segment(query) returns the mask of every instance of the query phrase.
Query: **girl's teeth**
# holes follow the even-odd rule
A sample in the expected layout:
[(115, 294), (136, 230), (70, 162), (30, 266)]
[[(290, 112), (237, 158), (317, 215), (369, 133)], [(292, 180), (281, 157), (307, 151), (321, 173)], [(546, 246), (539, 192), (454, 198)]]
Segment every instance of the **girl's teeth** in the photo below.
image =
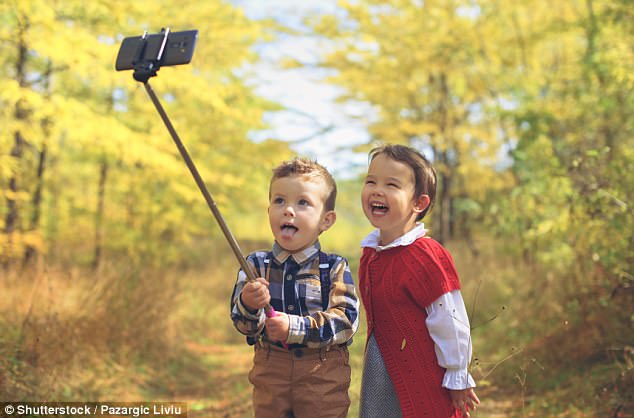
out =
[(382, 214), (380, 215), (387, 213), (388, 209), (388, 207), (382, 204), (377, 203), (373, 203), (372, 205), (371, 203), (371, 210), (373, 214)]

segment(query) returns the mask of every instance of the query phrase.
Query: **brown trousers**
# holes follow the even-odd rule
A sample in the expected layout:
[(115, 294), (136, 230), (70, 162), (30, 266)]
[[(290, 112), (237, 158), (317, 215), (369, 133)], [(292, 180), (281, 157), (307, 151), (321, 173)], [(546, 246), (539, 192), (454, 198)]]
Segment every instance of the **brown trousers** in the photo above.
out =
[(287, 349), (260, 342), (255, 345), (254, 365), (249, 374), (249, 380), (253, 386), (253, 405), (256, 418), (346, 418), (350, 402), (348, 394), (351, 372), (347, 347), (337, 346), (319, 349)]

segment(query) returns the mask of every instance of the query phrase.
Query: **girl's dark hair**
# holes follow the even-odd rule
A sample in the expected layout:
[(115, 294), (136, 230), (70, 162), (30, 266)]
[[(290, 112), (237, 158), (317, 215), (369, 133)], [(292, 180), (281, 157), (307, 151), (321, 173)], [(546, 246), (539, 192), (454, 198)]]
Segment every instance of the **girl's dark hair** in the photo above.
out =
[(416, 217), (416, 221), (420, 221), (433, 207), (435, 200), (437, 178), (436, 173), (431, 163), (418, 151), (408, 146), (393, 144), (387, 144), (372, 149), (369, 153), (369, 160), (370, 162), (379, 155), (384, 155), (396, 161), (402, 162), (412, 168), (414, 174), (415, 184), (414, 198), (424, 195), (429, 196), (430, 202), (428, 206)]

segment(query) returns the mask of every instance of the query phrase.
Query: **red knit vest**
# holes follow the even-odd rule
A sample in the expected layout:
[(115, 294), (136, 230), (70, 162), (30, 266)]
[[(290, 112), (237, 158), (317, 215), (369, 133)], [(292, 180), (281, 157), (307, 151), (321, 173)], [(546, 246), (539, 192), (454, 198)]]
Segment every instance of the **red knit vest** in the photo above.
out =
[(439, 366), (433, 342), (425, 323), (427, 315), (425, 308), (445, 293), (461, 288), (451, 255), (437, 241), (423, 236), (408, 246), (401, 246), (378, 252), (371, 248), (364, 248), (359, 271), (359, 286), (367, 317), (368, 335), (374, 334), (387, 369), (397, 393), (403, 417), (433, 417), (444, 418), (461, 416), (460, 411), (452, 406), (449, 391), (441, 386), (445, 370)]

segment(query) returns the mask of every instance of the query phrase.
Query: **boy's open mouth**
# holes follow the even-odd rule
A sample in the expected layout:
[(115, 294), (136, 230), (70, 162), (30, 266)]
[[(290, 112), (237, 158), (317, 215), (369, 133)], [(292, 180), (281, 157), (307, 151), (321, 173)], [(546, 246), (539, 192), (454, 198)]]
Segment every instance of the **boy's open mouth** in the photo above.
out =
[(383, 215), (387, 213), (389, 209), (384, 203), (380, 202), (371, 202), (370, 205), (371, 213), (375, 215)]
[(298, 228), (292, 224), (288, 223), (286, 223), (281, 226), (282, 236), (284, 238), (292, 238), (298, 230)]

